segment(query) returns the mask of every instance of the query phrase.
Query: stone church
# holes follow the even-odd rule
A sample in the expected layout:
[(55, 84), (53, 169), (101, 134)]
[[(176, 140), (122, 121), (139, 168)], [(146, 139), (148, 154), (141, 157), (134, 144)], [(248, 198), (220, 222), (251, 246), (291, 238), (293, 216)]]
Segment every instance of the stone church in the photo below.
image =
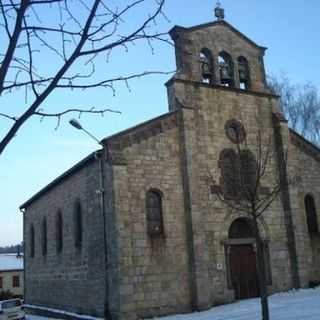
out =
[[(259, 46), (224, 20), (222, 9), (217, 7), (217, 21), (191, 27), (175, 26), (169, 33), (175, 45), (177, 72), (166, 84), (168, 95), (168, 113), (102, 140), (103, 148), (83, 160), (52, 182), (21, 206), (24, 212), (25, 270), (25, 302), (30, 310), (39, 314), (49, 309), (120, 320), (136, 319), (208, 309), (213, 306), (258, 295), (255, 244), (248, 215), (230, 209), (223, 203), (216, 200), (212, 190), (212, 178), (217, 182), (221, 181), (224, 165), (229, 160), (226, 151), (235, 149), (234, 131), (237, 127), (246, 137), (247, 149), (254, 148), (258, 131), (271, 137), (274, 154), (263, 182), (264, 189), (272, 186), (278, 178), (299, 173), (300, 183), (292, 185), (286, 183), (279, 194), (259, 219), (259, 227), (264, 243), (264, 255), (267, 268), (268, 292), (272, 293), (314, 284), (320, 281), (320, 239), (318, 226), (320, 202), (320, 150), (290, 129), (285, 119), (279, 111), (279, 97), (273, 94), (267, 86), (264, 64), (265, 47)], [(286, 166), (280, 164), (287, 153)]]

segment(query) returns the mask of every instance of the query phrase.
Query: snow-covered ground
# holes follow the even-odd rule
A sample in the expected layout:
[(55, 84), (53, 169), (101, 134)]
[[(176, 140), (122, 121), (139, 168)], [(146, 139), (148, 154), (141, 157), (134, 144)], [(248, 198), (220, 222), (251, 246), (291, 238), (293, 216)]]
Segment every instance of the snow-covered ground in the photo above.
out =
[[(308, 289), (296, 291), (292, 291), (285, 293), (276, 294), (269, 297), (270, 317), (271, 320), (320, 320), (320, 287), (316, 289)], [(207, 311), (183, 315), (179, 315), (157, 318), (159, 320), (261, 320), (260, 307), (260, 299), (250, 299), (234, 303), (213, 308)], [(47, 318), (34, 316), (27, 316), (27, 320), (47, 320)]]
[[(313, 289), (294, 291), (272, 295), (269, 299), (270, 315), (270, 320), (320, 320), (320, 288)], [(184, 315), (180, 315), (158, 318), (162, 320), (260, 320), (261, 318), (260, 299), (250, 299), (227, 305), (216, 307), (204, 312), (195, 313)]]

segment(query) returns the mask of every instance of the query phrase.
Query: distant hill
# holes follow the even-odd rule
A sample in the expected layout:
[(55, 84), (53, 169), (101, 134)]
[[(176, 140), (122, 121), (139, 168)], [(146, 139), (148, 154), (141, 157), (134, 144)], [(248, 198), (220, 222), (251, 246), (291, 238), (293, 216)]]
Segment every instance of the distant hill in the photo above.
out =
[(18, 253), (18, 251), (21, 253), (23, 253), (23, 243), (15, 245), (14, 245), (2, 247), (0, 247), (0, 254), (7, 253)]

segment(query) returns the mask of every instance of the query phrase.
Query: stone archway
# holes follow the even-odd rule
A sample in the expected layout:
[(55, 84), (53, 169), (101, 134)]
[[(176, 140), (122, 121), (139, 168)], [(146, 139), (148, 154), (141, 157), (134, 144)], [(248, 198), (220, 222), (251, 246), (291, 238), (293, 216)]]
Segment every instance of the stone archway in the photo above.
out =
[(246, 299), (259, 296), (259, 290), (257, 268), (256, 260), (255, 243), (253, 236), (253, 232), (248, 218), (239, 218), (234, 220), (229, 229), (228, 253), (227, 257), (229, 266), (229, 281), (232, 288), (234, 290), (236, 299)]

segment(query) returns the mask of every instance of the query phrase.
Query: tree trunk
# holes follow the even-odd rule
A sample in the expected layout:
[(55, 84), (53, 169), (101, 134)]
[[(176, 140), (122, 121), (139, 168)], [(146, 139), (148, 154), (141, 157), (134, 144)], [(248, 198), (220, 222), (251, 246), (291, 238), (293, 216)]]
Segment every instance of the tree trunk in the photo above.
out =
[(258, 224), (256, 218), (253, 218), (253, 224), (254, 234), (256, 242), (257, 260), (257, 266), (258, 278), (260, 290), (260, 297), (262, 313), (262, 320), (268, 320), (270, 319), (269, 314), (268, 297), (266, 279), (266, 269), (264, 256), (263, 241), (262, 241), (258, 227)]

